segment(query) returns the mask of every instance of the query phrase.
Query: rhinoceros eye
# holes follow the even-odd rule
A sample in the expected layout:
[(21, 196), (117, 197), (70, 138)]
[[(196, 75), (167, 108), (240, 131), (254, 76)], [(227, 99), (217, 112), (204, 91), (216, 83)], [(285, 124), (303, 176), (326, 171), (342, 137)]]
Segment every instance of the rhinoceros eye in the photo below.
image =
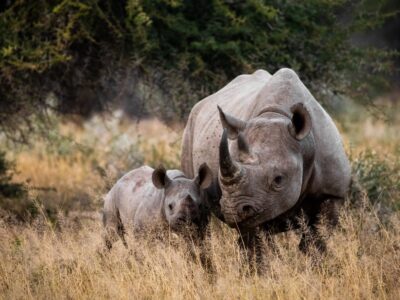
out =
[(283, 177), (281, 176), (276, 176), (274, 179), (274, 183), (280, 185), (282, 183)]
[(168, 206), (169, 210), (173, 210), (174, 207), (173, 203), (170, 203)]
[(281, 188), (283, 184), (284, 180), (284, 177), (281, 175), (277, 175), (279, 176), (275, 176), (273, 180), (273, 187), (277, 189)]

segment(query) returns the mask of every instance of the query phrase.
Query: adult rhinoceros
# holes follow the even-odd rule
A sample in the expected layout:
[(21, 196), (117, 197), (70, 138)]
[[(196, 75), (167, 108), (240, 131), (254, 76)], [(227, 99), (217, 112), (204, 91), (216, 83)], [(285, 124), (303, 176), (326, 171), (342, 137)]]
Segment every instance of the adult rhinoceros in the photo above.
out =
[(311, 240), (322, 251), (325, 245), (317, 230), (317, 226), (324, 215), (331, 225), (337, 224), (337, 210), (349, 187), (351, 175), (349, 162), (346, 156), (339, 133), (331, 118), (314, 98), (292, 69), (281, 69), (272, 76), (264, 70), (259, 70), (250, 75), (242, 75), (237, 77), (222, 89), (196, 104), (191, 112), (184, 132), (181, 163), (183, 171), (189, 176), (195, 176), (194, 171), (205, 161), (214, 173), (214, 185), (210, 193), (214, 200), (214, 211), (217, 216), (232, 227), (238, 228), (245, 237), (245, 246), (255, 246), (258, 239), (254, 233), (260, 229), (275, 233), (298, 227), (298, 220), (301, 215), (311, 230), (304, 231), (299, 247), (303, 252), (307, 250)]

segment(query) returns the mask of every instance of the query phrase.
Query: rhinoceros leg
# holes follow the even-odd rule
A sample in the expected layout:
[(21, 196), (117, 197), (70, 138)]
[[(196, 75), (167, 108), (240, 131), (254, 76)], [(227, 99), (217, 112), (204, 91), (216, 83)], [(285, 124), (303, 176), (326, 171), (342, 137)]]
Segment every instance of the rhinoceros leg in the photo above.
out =
[(248, 263), (250, 273), (264, 274), (266, 269), (264, 257), (264, 252), (263, 234), (259, 228), (253, 229), (255, 230), (244, 232), (240, 232), (240, 236), (238, 242), (245, 257)]
[(326, 251), (326, 243), (324, 238), (319, 234), (318, 229), (313, 223), (313, 225), (309, 225), (309, 227), (303, 231), (299, 245), (299, 250), (306, 254), (310, 254), (311, 250), (313, 247), (317, 249), (320, 253), (325, 253)]
[(203, 229), (202, 229), (198, 239), (197, 243), (200, 249), (200, 261), (203, 267), (208, 273), (213, 274), (215, 273), (215, 266), (213, 260), (213, 254), (211, 244), (211, 230), (210, 225), (208, 225)]
[(322, 234), (320, 230), (321, 225), (325, 227), (328, 232), (332, 231), (334, 227), (336, 227), (339, 221), (339, 208), (343, 202), (343, 198), (330, 198), (321, 202), (318, 209), (316, 213), (308, 217), (308, 228), (303, 230), (301, 239), (299, 245), (299, 249), (304, 253), (308, 254), (312, 248), (316, 248), (320, 253), (324, 254), (326, 251), (326, 235)]
[(104, 213), (103, 217), (103, 221), (105, 229), (104, 240), (107, 250), (111, 250), (113, 243), (117, 241), (119, 236), (122, 241), (125, 247), (127, 247), (127, 244), (124, 236), (125, 232), (124, 227), (121, 221), (119, 214), (118, 210), (116, 213), (112, 212), (108, 212)]

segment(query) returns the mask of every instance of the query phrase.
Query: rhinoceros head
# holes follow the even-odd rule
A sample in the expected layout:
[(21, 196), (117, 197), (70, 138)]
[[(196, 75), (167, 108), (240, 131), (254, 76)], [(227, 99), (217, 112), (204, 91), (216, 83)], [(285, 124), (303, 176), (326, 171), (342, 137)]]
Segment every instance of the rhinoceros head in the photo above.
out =
[[(224, 128), (220, 144), (219, 155), (220, 159), (219, 180), (222, 193), (220, 204), (226, 223), (233, 227), (251, 228), (259, 225), (278, 216), (292, 208), (300, 198), (302, 188), (304, 171), (314, 158), (314, 141), (310, 133), (312, 125), (310, 116), (306, 108), (300, 103), (291, 107), (291, 114), (272, 109), (246, 122), (224, 113), (219, 107), (221, 121)], [(235, 141), (229, 147), (228, 138)]]
[(180, 230), (186, 226), (184, 225), (200, 225), (205, 221), (204, 219), (206, 212), (206, 194), (205, 189), (212, 183), (212, 173), (209, 167), (204, 163), (199, 168), (197, 177), (193, 179), (189, 179), (183, 176), (178, 177), (174, 179), (170, 179), (167, 175), (165, 168), (161, 166), (153, 171), (152, 178), (153, 184), (160, 189), (164, 189), (164, 194), (163, 213), (170, 227), (175, 230)]

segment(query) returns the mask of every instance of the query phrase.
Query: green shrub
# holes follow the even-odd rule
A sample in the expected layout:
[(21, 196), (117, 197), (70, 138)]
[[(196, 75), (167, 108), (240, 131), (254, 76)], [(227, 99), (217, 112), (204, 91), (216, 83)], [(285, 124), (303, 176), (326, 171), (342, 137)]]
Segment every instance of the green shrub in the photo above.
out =
[(384, 50), (361, 48), (349, 43), (353, 34), (379, 27), (392, 14), (385, 11), (385, 1), (315, 0), (299, 1), (252, 1), (202, 0), (198, 1), (166, 0), (125, 0), (119, 1), (97, 0), (78, 1), (74, 0), (6, 1), (0, 8), (0, 125), (13, 138), (23, 138), (23, 132), (15, 131), (29, 124), (30, 116), (39, 115), (45, 120), (47, 108), (67, 113), (77, 113), (85, 115), (104, 109), (108, 104), (126, 102), (127, 110), (138, 116), (149, 110), (167, 119), (184, 119), (193, 104), (239, 74), (263, 68), (273, 72), (282, 67), (290, 67), (297, 71), (319, 100), (325, 101), (346, 95), (368, 101), (385, 83), (383, 75), (391, 71), (391, 60), (394, 54)]
[(383, 205), (385, 209), (396, 210), (400, 210), (400, 160), (399, 155), (389, 158), (381, 158), (374, 152), (369, 150), (362, 153), (354, 160), (352, 165), (353, 169), (353, 173), (361, 186), (365, 191), (371, 204), (376, 204)]
[(18, 219), (22, 220), (36, 214), (36, 210), (32, 202), (28, 198), (27, 192), (23, 184), (17, 183), (12, 182), (13, 174), (13, 169), (14, 167), (12, 163), (6, 160), (5, 153), (0, 151), (0, 209), (4, 211), (10, 212), (15, 215), (16, 215)]
[(23, 185), (18, 183), (13, 183), (11, 182), (13, 175), (13, 167), (14, 167), (12, 163), (6, 160), (5, 156), (5, 152), (0, 152), (0, 198), (19, 198), (25, 195)]

